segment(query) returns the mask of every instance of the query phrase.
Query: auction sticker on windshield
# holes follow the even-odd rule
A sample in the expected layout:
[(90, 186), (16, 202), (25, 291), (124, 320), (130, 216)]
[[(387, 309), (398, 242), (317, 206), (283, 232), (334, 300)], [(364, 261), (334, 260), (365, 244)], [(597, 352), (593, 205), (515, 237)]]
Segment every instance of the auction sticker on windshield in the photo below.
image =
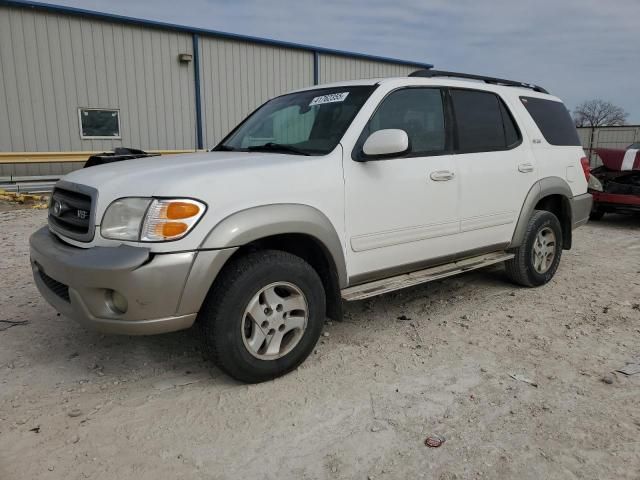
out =
[(337, 93), (324, 95), (313, 98), (309, 105), (309, 106), (313, 106), (318, 105), (329, 103), (342, 102), (348, 97), (349, 92), (340, 92), (342, 93)]

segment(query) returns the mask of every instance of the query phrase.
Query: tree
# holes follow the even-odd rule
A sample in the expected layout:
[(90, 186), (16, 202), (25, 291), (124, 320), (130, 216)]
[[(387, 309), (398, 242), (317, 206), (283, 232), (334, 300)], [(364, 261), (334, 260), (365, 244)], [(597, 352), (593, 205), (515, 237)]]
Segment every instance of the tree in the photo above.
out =
[(574, 120), (577, 127), (583, 127), (619, 126), (625, 124), (628, 114), (624, 109), (609, 102), (598, 99), (582, 102), (574, 111)]

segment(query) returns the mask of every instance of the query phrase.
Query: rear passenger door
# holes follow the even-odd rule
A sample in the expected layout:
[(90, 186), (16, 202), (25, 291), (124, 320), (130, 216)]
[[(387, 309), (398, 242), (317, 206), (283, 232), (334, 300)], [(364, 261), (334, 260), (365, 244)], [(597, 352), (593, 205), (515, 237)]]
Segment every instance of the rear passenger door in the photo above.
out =
[(537, 179), (534, 158), (522, 144), (522, 135), (509, 109), (503, 100), (493, 92), (468, 89), (449, 89), (455, 125), (455, 145), (457, 165), (460, 178), (460, 221), (461, 231), (460, 240), (462, 252), (483, 248), (489, 250), (503, 247), (510, 241), (526, 194)]

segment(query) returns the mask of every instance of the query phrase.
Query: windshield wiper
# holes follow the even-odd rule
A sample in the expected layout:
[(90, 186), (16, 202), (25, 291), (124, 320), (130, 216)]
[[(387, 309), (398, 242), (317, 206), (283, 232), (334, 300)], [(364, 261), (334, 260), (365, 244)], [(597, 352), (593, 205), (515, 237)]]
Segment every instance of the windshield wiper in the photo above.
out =
[(263, 145), (253, 146), (247, 148), (248, 151), (257, 151), (276, 152), (280, 152), (293, 153), (293, 154), (309, 156), (310, 154), (305, 151), (290, 145), (276, 143), (272, 142), (268, 142)]

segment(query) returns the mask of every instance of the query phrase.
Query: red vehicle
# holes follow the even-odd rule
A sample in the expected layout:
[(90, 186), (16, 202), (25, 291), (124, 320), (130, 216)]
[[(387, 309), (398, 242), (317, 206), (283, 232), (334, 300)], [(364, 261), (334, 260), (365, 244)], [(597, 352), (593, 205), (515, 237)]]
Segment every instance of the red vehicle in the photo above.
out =
[(589, 182), (589, 191), (593, 196), (593, 207), (590, 217), (593, 221), (601, 219), (605, 213), (633, 213), (640, 214), (640, 143), (635, 143), (624, 149), (618, 149), (596, 148), (595, 151), (602, 160), (603, 165), (592, 170)]

